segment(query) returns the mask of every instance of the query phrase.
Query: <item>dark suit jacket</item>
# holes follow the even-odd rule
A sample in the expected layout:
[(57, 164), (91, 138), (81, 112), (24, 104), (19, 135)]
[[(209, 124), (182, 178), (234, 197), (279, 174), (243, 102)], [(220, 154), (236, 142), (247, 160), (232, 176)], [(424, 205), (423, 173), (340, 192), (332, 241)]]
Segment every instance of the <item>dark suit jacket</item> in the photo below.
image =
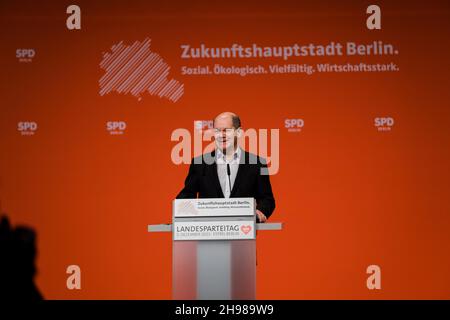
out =
[[(239, 167), (233, 187), (231, 191), (230, 197), (251, 197), (256, 199), (257, 205), (257, 209), (264, 213), (267, 218), (271, 215), (275, 208), (275, 200), (273, 195), (265, 159), (259, 157), (255, 155), (242, 150)], [(215, 151), (208, 153), (193, 159), (191, 163), (184, 187), (177, 196), (177, 199), (190, 198), (225, 198), (221, 188), (217, 172), (217, 166), (215, 162)], [(260, 174), (262, 172), (267, 174)]]

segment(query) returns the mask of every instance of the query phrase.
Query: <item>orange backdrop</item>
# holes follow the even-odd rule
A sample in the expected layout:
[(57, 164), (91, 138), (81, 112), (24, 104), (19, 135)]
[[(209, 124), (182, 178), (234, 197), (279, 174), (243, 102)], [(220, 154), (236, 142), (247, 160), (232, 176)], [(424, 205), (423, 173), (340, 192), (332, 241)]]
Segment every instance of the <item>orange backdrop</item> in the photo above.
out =
[[(447, 1), (400, 1), (378, 2), (382, 10), (382, 30), (366, 29), (366, 9), (370, 1), (301, 1), (264, 3), (257, 1), (188, 2), (184, 1), (76, 1), (81, 10), (81, 30), (66, 29), (67, 8), (72, 1), (4, 1), (1, 6), (1, 31), (0, 198), (3, 210), (14, 223), (32, 226), (38, 234), (37, 285), (47, 299), (169, 299), (171, 295), (171, 234), (147, 234), (147, 225), (171, 221), (171, 202), (181, 188), (189, 166), (171, 163), (171, 133), (178, 128), (193, 130), (193, 121), (211, 119), (220, 112), (230, 110), (240, 114), (244, 128), (280, 129), (280, 170), (271, 179), (278, 207), (270, 220), (284, 222), (284, 231), (259, 233), (258, 240), (257, 297), (263, 299), (371, 299), (450, 298), (450, 267), (449, 142), (450, 118), (449, 67), (450, 9)], [(393, 44), (400, 54), (393, 56), (292, 57), (288, 63), (397, 63), (399, 72), (290, 74), (193, 76), (181, 75), (180, 67), (212, 64), (213, 60), (181, 60), (181, 44), (227, 47), (235, 44), (268, 46), (304, 43), (326, 44), (330, 41), (368, 43), (379, 41)], [(184, 83), (184, 93), (177, 103), (145, 93), (140, 101), (133, 96), (112, 92), (101, 97), (98, 83), (104, 72), (99, 66), (105, 52), (121, 41), (127, 45), (150, 38), (152, 47), (171, 68), (169, 77)], [(366, 267), (374, 263), (382, 267), (382, 290), (366, 289)], [(73, 263), (81, 267), (82, 290), (66, 289), (66, 268)], [(218, 59), (224, 65), (285, 63), (279, 59)], [(104, 128), (107, 121), (126, 121), (127, 128), (122, 135), (112, 135)], [(379, 132), (373, 122), (376, 117), (390, 117), (396, 120), (390, 131)], [(39, 125), (34, 135), (24, 136), (18, 131), (18, 122), (33, 121)], [(304, 126), (300, 132), (290, 132), (284, 125), (286, 119), (304, 119)], [(29, 47), (36, 53), (31, 62), (20, 62), (15, 50)]]

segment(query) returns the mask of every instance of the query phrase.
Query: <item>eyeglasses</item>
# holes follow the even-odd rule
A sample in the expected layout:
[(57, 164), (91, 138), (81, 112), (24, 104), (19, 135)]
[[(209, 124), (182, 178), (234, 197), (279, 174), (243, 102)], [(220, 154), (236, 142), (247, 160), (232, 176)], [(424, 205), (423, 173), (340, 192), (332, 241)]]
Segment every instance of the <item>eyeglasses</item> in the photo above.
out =
[(222, 135), (224, 133), (227, 135), (232, 135), (234, 133), (235, 129), (236, 128), (225, 128), (219, 129), (221, 128), (214, 128), (213, 131), (215, 135)]

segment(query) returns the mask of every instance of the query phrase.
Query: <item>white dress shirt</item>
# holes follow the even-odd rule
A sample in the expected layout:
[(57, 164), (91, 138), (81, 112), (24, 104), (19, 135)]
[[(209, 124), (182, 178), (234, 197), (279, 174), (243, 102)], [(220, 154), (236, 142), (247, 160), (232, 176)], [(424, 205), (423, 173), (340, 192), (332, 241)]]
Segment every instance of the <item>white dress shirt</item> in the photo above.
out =
[[(217, 166), (217, 171), (220, 184), (225, 198), (229, 198), (238, 172), (241, 154), (242, 152), (239, 146), (234, 153), (231, 159), (229, 161), (220, 149), (216, 149), (216, 159), (215, 159)], [(230, 166), (230, 173), (231, 187), (229, 180), (227, 172), (227, 164), (231, 165)]]

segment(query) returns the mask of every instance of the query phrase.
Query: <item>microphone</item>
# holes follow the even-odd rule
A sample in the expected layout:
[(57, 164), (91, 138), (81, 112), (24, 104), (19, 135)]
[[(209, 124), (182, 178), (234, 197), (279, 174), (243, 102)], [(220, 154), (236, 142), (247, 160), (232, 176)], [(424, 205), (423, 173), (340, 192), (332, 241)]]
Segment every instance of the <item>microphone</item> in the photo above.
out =
[(231, 184), (231, 172), (229, 163), (227, 163), (227, 172), (229, 184), (230, 196), (231, 194), (231, 189), (232, 191)]

